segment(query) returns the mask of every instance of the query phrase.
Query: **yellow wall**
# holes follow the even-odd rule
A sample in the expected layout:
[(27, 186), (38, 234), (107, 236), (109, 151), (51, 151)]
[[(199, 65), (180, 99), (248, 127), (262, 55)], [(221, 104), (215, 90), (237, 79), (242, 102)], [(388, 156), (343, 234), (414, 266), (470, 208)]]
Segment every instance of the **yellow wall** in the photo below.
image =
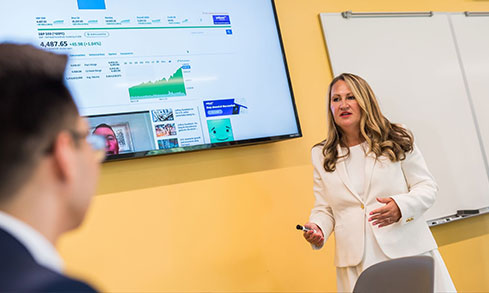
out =
[[(309, 148), (325, 136), (324, 98), (327, 85), (332, 77), (318, 17), (319, 12), (360, 11), (489, 11), (489, 1), (473, 0), (413, 0), (409, 1), (353, 0), (277, 0), (278, 12), (304, 137), (272, 144), (163, 156), (104, 164), (99, 190), (83, 226), (62, 238), (59, 248), (71, 273), (84, 278), (106, 291), (129, 292), (314, 292), (335, 291), (335, 269), (333, 265), (333, 244), (331, 239), (322, 251), (312, 251), (294, 226), (307, 220), (313, 201)], [(489, 214), (432, 228), (441, 252), (459, 291), (489, 291)]]

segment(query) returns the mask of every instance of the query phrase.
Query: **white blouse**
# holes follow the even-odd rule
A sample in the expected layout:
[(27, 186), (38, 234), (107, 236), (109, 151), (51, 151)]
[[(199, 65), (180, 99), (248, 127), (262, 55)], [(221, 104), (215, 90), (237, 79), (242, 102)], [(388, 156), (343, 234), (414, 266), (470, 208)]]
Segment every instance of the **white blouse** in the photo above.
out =
[(367, 143), (363, 141), (363, 143), (350, 147), (350, 153), (349, 157), (345, 161), (348, 175), (350, 182), (357, 193), (365, 201), (364, 195), (365, 177), (366, 151)]

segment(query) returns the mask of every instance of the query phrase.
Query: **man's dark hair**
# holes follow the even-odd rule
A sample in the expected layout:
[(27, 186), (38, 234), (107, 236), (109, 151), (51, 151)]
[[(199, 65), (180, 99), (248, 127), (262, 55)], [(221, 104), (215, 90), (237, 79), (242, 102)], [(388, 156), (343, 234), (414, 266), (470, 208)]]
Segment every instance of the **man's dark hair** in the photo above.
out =
[(23, 182), (27, 181), (41, 158), (50, 151), (56, 137), (62, 130), (75, 128), (78, 116), (78, 111), (70, 93), (64, 83), (64, 73), (67, 61), (67, 56), (55, 54), (40, 50), (28, 45), (0, 44), (0, 134), (2, 138), (0, 145), (0, 202), (6, 200), (10, 195), (18, 190)]

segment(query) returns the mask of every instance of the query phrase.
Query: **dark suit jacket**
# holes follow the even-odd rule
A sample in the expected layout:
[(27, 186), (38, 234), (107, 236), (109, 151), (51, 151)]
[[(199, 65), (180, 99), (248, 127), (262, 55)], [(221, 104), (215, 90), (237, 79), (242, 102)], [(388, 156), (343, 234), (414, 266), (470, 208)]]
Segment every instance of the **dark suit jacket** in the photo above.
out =
[(67, 277), (43, 266), (39, 265), (25, 247), (16, 239), (13, 236), (0, 228), (0, 292), (9, 292), (96, 292), (93, 288), (86, 284), (76, 280)]

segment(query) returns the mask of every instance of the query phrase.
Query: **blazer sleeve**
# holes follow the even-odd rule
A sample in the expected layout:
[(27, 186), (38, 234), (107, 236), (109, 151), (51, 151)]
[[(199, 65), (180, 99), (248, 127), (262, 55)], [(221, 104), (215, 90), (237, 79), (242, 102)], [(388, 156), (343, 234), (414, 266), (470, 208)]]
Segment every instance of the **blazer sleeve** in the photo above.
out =
[[(332, 210), (326, 200), (325, 194), (327, 191), (324, 183), (321, 177), (320, 172), (325, 172), (322, 165), (323, 158), (321, 148), (315, 147), (312, 151), (312, 161), (314, 169), (313, 174), (313, 188), (315, 199), (315, 203), (310, 216), (310, 222), (314, 223), (319, 226), (322, 231), (324, 236), (324, 240), (323, 245), (329, 237), (333, 230), (334, 224), (335, 222)], [(313, 249), (319, 249), (323, 247), (320, 246), (312, 245)]]
[(406, 158), (401, 162), (401, 166), (409, 192), (408, 193), (391, 196), (397, 204), (401, 212), (401, 217), (400, 221), (402, 225), (407, 224), (412, 221), (420, 218), (433, 204), (436, 198), (436, 192), (438, 191), (438, 187), (433, 178), (418, 147), (414, 144), (413, 149), (410, 153), (406, 154)]

